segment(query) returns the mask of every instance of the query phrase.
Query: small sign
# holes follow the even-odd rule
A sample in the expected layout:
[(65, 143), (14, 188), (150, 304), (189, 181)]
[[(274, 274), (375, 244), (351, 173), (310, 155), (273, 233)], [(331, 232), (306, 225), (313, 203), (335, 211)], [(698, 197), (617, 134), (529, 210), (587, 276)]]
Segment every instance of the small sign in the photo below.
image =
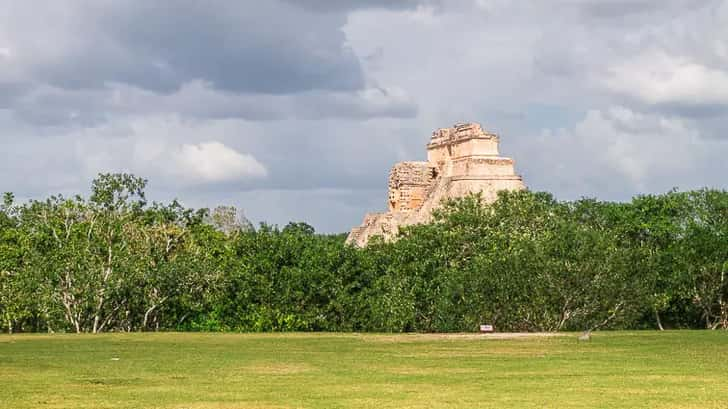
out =
[(493, 325), (480, 325), (480, 332), (483, 333), (487, 333), (494, 332), (494, 328)]

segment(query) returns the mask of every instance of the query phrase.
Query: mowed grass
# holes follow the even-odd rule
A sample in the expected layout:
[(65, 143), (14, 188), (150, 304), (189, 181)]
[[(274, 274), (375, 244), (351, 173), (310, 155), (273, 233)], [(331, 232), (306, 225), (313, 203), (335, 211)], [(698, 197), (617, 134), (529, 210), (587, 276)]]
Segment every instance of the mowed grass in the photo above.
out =
[(590, 343), (578, 343), (575, 335), (505, 339), (476, 336), (327, 334), (238, 334), (148, 333), (88, 335), (38, 335), (0, 336), (0, 408), (459, 408), (487, 407), (498, 408), (596, 408), (600, 407), (699, 408), (728, 408), (728, 333), (715, 331), (679, 331), (671, 332), (597, 332)]

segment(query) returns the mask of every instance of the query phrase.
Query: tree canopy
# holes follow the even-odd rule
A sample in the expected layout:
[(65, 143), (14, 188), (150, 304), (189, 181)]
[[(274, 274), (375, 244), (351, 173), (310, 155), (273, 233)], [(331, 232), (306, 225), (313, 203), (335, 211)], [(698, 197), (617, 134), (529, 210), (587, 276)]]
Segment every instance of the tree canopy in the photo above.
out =
[(496, 202), (488, 204), (478, 194), (448, 202), (435, 212), (432, 223), (405, 227), (395, 241), (374, 240), (365, 249), (345, 245), (345, 235), (320, 235), (308, 224), (295, 221), (281, 228), (263, 223), (255, 229), (234, 206), (220, 206), (213, 210), (184, 208), (179, 202), (149, 203), (145, 196), (146, 180), (127, 174), (103, 174), (93, 181), (90, 198), (57, 196), (20, 203), (8, 192), (0, 205), (0, 318), (4, 331), (89, 332), (171, 330), (216, 331), (474, 331), (484, 322), (504, 331), (594, 330), (601, 328), (728, 328), (728, 192), (710, 189), (639, 196), (624, 204), (594, 200), (560, 201), (545, 192), (501, 192)]

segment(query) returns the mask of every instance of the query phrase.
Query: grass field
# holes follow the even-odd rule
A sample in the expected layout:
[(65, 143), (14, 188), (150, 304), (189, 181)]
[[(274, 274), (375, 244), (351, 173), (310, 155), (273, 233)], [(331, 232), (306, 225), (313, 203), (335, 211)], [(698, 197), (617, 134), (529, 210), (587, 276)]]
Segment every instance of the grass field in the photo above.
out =
[(246, 334), (149, 333), (141, 334), (0, 336), (0, 408), (456, 408), (488, 407), (541, 408), (649, 407), (654, 408), (728, 408), (728, 332), (682, 331), (678, 332), (597, 332), (590, 343), (578, 343), (575, 335), (502, 339), (471, 335)]

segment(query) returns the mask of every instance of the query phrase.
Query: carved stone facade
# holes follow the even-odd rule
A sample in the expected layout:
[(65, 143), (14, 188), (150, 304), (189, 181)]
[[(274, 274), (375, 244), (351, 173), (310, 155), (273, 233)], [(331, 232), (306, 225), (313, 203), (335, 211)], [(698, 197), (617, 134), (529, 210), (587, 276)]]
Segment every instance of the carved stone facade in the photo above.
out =
[(395, 165), (390, 171), (389, 184), (389, 212), (410, 212), (418, 210), (422, 205), (437, 177), (437, 171), (436, 167), (428, 162), (402, 162)]
[(519, 190), (525, 188), (521, 177), (514, 172), (514, 160), (499, 156), (498, 145), (500, 140), (497, 135), (483, 131), (478, 123), (458, 124), (453, 127), (436, 130), (427, 146), (427, 162), (400, 162), (390, 170), (389, 183), (388, 213), (367, 213), (361, 226), (353, 228), (347, 239), (348, 243), (364, 247), (370, 238), (378, 234), (388, 240), (397, 234), (399, 226), (429, 222), (432, 212), (444, 199), (464, 196), (470, 193), (481, 192), (485, 200), (490, 202), (496, 200), (498, 190)]

